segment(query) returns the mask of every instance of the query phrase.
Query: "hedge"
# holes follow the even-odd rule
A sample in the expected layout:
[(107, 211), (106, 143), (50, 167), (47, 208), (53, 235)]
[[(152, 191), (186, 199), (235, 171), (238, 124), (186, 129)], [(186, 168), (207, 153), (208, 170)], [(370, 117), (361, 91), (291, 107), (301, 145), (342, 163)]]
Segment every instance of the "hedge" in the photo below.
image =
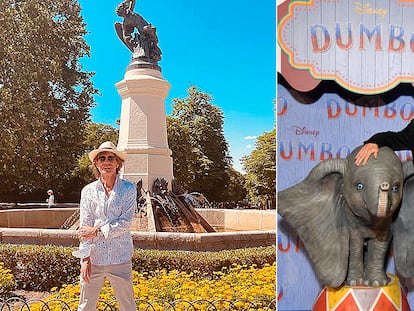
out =
[[(64, 284), (76, 284), (79, 279), (79, 260), (71, 255), (74, 248), (55, 246), (39, 246), (2, 244), (0, 248), (0, 262), (4, 262), (4, 269), (10, 269), (14, 277), (17, 289), (40, 291), (49, 291), (54, 287), (60, 287)], [(132, 261), (133, 269), (138, 272), (152, 272), (164, 269), (168, 271), (174, 270), (197, 273), (213, 277), (214, 272), (221, 271), (223, 267), (230, 267), (234, 264), (250, 266), (254, 265), (260, 268), (266, 264), (273, 264), (276, 260), (276, 246), (252, 248), (212, 252), (168, 251), (135, 249)]]

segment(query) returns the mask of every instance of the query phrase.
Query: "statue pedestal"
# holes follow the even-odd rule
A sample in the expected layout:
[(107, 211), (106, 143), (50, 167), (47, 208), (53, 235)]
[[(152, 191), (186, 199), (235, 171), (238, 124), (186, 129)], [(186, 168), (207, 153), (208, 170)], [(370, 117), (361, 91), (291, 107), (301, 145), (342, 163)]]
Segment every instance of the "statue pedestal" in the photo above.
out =
[(142, 186), (144, 190), (151, 190), (153, 183), (156, 178), (163, 178), (168, 181), (170, 188), (173, 175), (172, 153), (168, 146), (167, 135), (165, 105), (165, 99), (170, 88), (170, 84), (164, 80), (160, 71), (152, 68), (143, 68), (139, 64), (135, 67), (133, 62), (128, 68), (122, 81), (115, 83), (122, 100), (120, 125), (118, 145), (117, 148), (125, 153), (126, 159), (121, 175), (125, 179), (136, 182), (142, 179)]
[(408, 303), (406, 295), (400, 284), (398, 277), (389, 273), (388, 275), (391, 280), (387, 286), (378, 287), (356, 286), (346, 286), (336, 289), (327, 287), (323, 288), (316, 301), (313, 307), (312, 311), (395, 311), (411, 311), (410, 307)]

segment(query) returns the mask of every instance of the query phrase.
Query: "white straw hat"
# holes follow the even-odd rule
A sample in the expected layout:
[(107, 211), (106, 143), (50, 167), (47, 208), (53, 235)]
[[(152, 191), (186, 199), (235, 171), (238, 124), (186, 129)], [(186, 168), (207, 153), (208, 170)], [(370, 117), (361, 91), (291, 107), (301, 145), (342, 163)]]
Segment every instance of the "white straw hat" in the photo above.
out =
[(89, 154), (89, 159), (93, 162), (96, 156), (101, 152), (111, 152), (115, 154), (120, 160), (124, 162), (126, 158), (125, 157), (124, 153), (118, 150), (117, 149), (115, 145), (111, 142), (110, 141), (106, 141), (99, 146), (99, 148), (92, 150)]

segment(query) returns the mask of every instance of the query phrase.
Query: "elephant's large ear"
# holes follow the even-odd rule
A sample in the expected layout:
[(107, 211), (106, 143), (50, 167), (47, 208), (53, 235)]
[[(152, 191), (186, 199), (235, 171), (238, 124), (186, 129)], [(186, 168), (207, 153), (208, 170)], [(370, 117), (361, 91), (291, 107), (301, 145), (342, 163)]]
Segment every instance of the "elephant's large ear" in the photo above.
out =
[(413, 161), (403, 161), (402, 164), (403, 174), (404, 180), (408, 180), (410, 178), (414, 175), (414, 165)]
[(403, 277), (408, 278), (414, 276), (414, 224), (414, 166), (412, 161), (403, 162), (404, 186), (401, 206), (396, 219), (393, 225), (393, 250), (396, 269)]
[(343, 218), (345, 203), (342, 198), (343, 178), (347, 165), (347, 159), (324, 160), (314, 167), (304, 181), (278, 193), (277, 207), (279, 213), (297, 232), (307, 251), (315, 269), (316, 274), (321, 284), (331, 287), (338, 287), (344, 282), (347, 273), (349, 252), (349, 239), (348, 230), (344, 224)]

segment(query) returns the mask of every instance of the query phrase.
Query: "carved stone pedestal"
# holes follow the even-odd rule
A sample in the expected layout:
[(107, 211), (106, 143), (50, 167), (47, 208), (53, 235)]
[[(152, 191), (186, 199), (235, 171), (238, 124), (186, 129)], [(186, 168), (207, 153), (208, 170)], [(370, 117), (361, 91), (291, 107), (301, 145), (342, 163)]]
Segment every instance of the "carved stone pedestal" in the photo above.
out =
[(144, 190), (151, 190), (153, 183), (156, 178), (163, 178), (168, 181), (170, 188), (173, 175), (173, 166), (172, 162), (171, 151), (168, 146), (167, 138), (165, 104), (165, 99), (171, 86), (164, 80), (160, 71), (142, 63), (137, 60), (132, 62), (128, 67), (123, 80), (115, 84), (122, 99), (120, 127), (118, 145), (118, 149), (124, 152), (126, 156), (126, 161), (121, 176), (126, 179), (131, 181), (136, 182), (142, 179), (142, 186)]
[(406, 294), (402, 288), (397, 276), (391, 274), (387, 274), (391, 280), (387, 286), (377, 287), (355, 286), (354, 287), (346, 286), (336, 289), (327, 287), (323, 288), (316, 301), (313, 307), (312, 311), (409, 311), (411, 310), (407, 300)]

